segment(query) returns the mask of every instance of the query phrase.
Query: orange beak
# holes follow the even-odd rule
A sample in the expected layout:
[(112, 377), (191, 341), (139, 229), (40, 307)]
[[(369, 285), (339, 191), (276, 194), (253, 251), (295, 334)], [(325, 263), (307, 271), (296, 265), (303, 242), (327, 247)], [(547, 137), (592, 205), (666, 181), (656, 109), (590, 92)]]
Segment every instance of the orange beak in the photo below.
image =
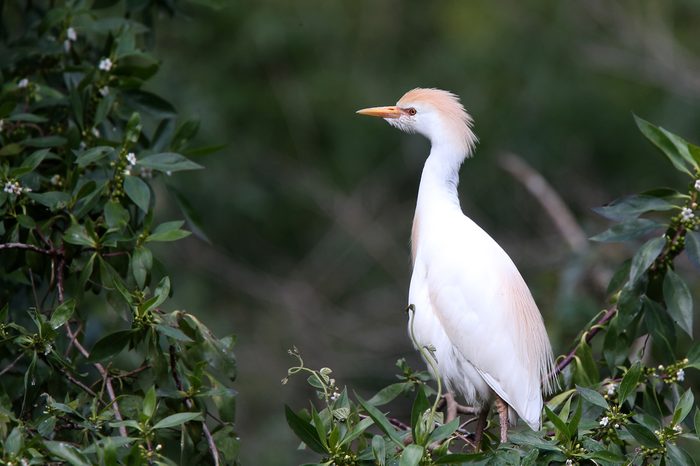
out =
[(357, 111), (356, 113), (363, 115), (378, 117), (383, 118), (398, 118), (402, 115), (402, 110), (396, 106), (386, 106), (382, 107), (375, 107), (362, 109)]

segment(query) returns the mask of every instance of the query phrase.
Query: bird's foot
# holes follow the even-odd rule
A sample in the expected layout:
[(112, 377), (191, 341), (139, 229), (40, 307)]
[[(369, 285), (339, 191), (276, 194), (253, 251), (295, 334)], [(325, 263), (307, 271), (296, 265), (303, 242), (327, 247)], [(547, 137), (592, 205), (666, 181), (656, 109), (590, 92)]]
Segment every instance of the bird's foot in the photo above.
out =
[(499, 416), (500, 430), (500, 442), (505, 443), (509, 440), (507, 439), (508, 425), (508, 405), (498, 396), (496, 396), (495, 402)]

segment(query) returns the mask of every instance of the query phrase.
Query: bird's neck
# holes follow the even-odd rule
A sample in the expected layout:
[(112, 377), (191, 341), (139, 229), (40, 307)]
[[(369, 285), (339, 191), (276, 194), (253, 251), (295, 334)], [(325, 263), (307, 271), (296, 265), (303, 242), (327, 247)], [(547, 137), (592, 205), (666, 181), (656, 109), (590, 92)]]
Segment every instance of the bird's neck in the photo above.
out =
[(462, 149), (453, 145), (441, 144), (434, 144), (424, 166), (419, 189), (417, 205), (417, 212), (426, 208), (431, 209), (437, 205), (459, 208), (458, 188), (459, 180), (459, 170), (466, 155)]

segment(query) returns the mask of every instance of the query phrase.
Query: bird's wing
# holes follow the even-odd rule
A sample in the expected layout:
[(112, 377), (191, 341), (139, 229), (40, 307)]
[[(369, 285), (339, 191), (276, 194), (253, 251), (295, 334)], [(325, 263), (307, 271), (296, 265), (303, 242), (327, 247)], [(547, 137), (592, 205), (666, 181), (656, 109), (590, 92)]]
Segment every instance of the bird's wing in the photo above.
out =
[(491, 388), (514, 409), (534, 430), (540, 427), (542, 400), (542, 380), (546, 380), (552, 364), (551, 346), (538, 309), (523, 279), (506, 253), (479, 227), (471, 223), (466, 233), (470, 236), (432, 262), (427, 276), (432, 307), (454, 347), (473, 365)]

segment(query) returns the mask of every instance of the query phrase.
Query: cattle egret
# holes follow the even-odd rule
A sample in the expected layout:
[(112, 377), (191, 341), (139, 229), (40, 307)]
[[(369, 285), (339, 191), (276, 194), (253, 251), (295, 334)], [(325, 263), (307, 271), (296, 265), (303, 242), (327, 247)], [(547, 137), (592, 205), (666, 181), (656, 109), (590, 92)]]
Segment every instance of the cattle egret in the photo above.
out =
[[(476, 446), (478, 450), (491, 401), (495, 401), (499, 415), (501, 443), (507, 441), (508, 421), (515, 422), (514, 410), (534, 431), (541, 427), (542, 395), (553, 389), (552, 371), (553, 363), (551, 346), (540, 313), (526, 284), (509, 256), (488, 234), (462, 212), (458, 197), (459, 169), (464, 160), (472, 155), (477, 139), (472, 130), (472, 119), (455, 94), (443, 90), (417, 88), (406, 93), (395, 105), (362, 109), (359, 114), (384, 118), (391, 125), (409, 133), (419, 133), (431, 140), (431, 150), (422, 171), (411, 235), (413, 267), (408, 303), (414, 306), (412, 325), (416, 344), (434, 349), (424, 358), (432, 358), (448, 390), (457, 392), (480, 413), (476, 429)], [(447, 396), (448, 403), (455, 403), (453, 397)]]

